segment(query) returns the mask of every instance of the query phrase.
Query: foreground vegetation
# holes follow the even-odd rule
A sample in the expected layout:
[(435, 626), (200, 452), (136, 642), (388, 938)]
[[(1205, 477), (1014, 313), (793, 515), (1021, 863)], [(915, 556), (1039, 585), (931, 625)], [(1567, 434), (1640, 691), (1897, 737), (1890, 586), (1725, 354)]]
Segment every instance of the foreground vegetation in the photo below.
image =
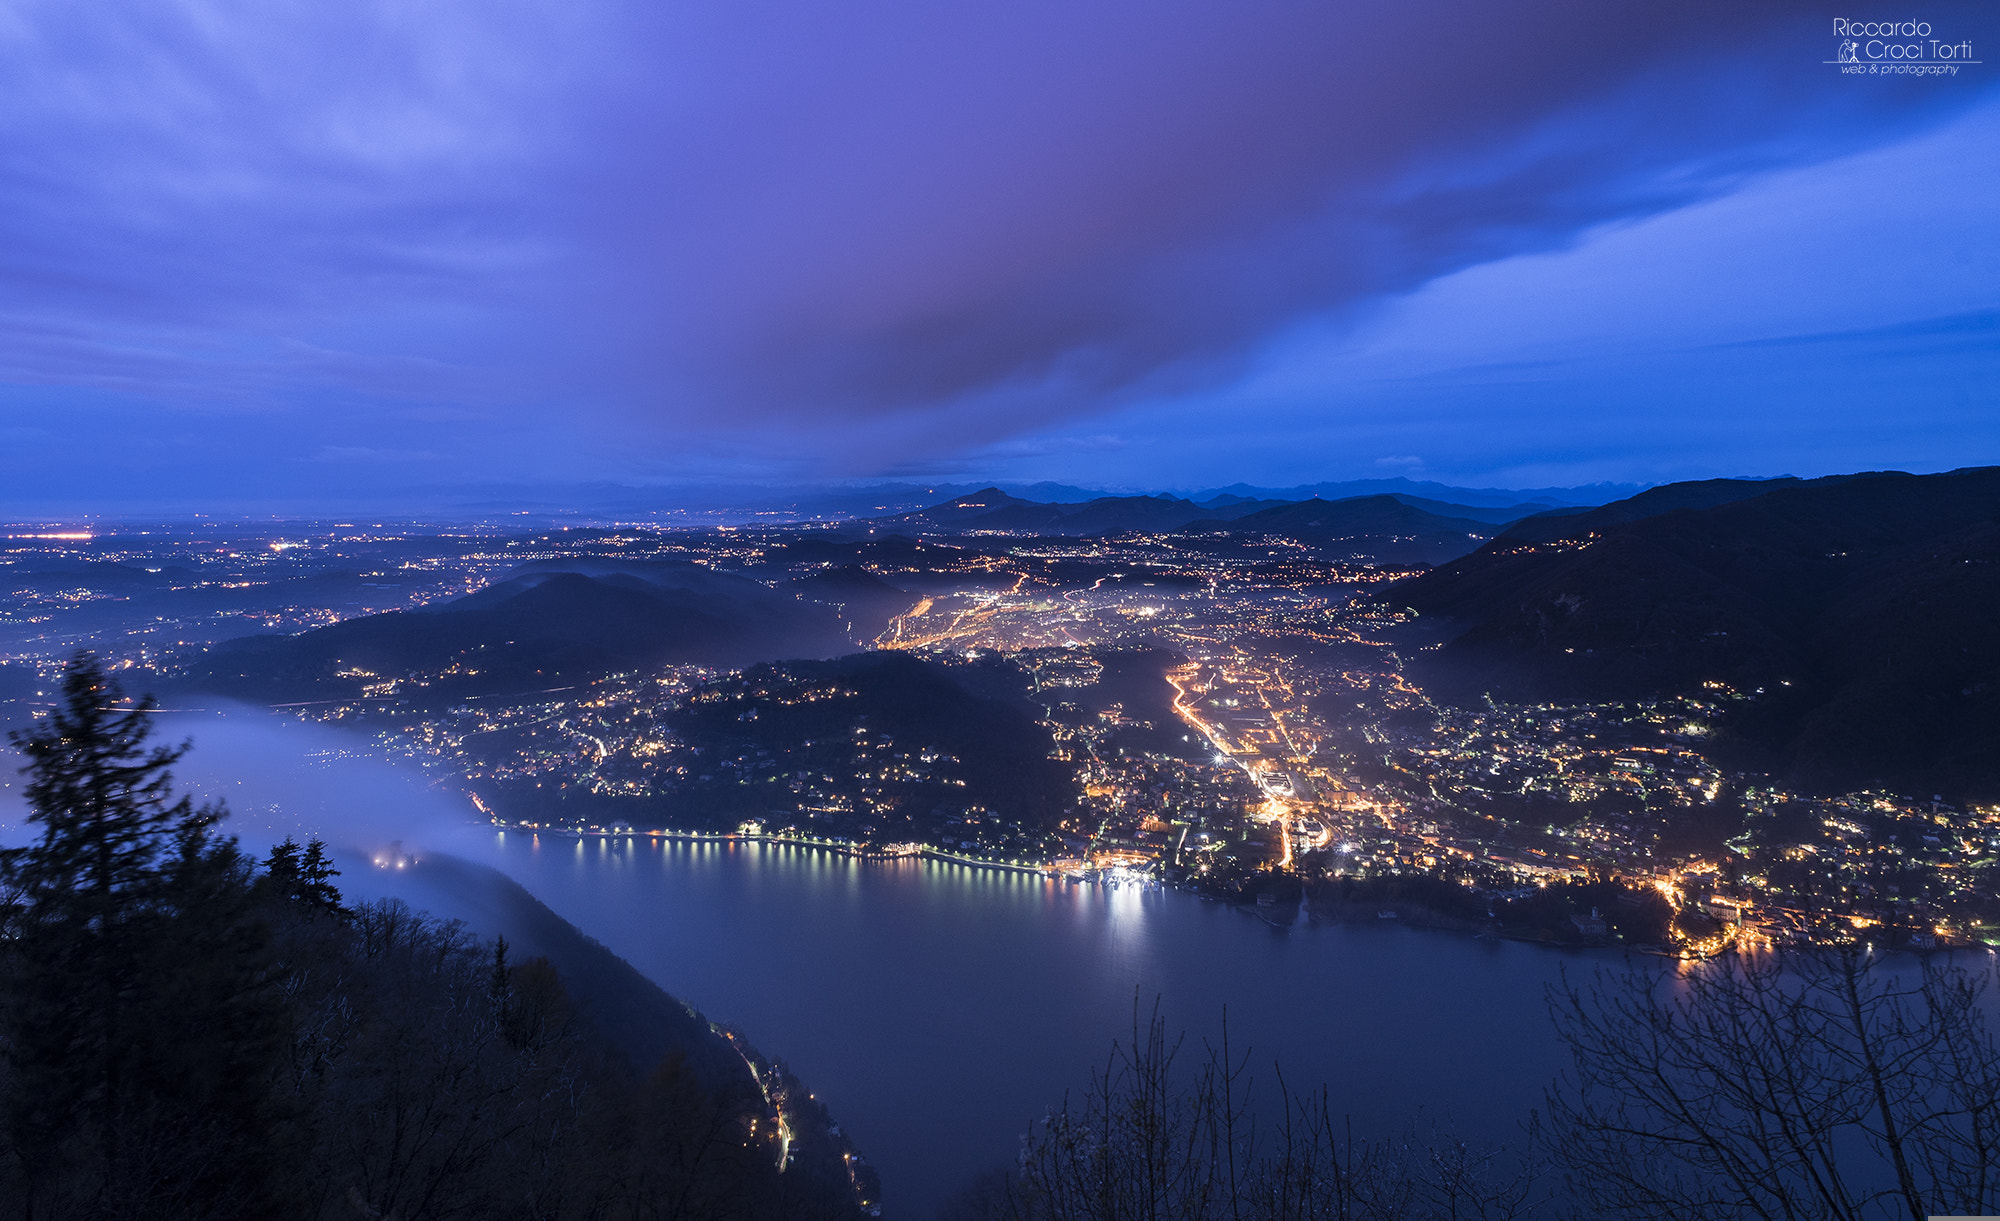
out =
[(1480, 1221), (1713, 1218), (1854, 1221), (2000, 1213), (2000, 1060), (1989, 1017), (1992, 965), (1876, 960), (1857, 952), (1817, 952), (1713, 962), (1679, 970), (1611, 969), (1551, 995), (1553, 1017), (1573, 1064), (1524, 1123), (1519, 1144), (1478, 1148), (1436, 1127), (1378, 1141), (1358, 1138), (1325, 1091), (1294, 1093), (1277, 1070), (1258, 1098), (1247, 1055), (1232, 1056), (1227, 1039), (1190, 1053), (1156, 1015), (1113, 1049), (1105, 1067), (1026, 1135), (1017, 1165), (972, 1184), (946, 1213), (947, 1221)]
[(862, 1213), (855, 1182), (839, 1166), (784, 1160), (785, 1141), (753, 1076), (683, 1054), (640, 1072), (586, 1020), (547, 960), (512, 961), (504, 941), (488, 943), (394, 901), (345, 908), (322, 845), (285, 843), (256, 863), (216, 827), (224, 812), (173, 796), (168, 772), (181, 750), (147, 746), (149, 702), (128, 705), (87, 656), (72, 667), (54, 714), (12, 738), (28, 760), (27, 800), (40, 839), (0, 856), (0, 1203), (25, 1220), (233, 1218), (559, 1219), (576, 1218), (848, 1218)]

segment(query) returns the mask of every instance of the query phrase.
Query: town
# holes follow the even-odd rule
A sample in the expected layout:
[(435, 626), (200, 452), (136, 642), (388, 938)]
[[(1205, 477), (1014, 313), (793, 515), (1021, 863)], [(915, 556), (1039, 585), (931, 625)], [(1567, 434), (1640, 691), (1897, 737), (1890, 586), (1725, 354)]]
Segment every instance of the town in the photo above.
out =
[(359, 698), (282, 702), (275, 713), (353, 728), (466, 798), (493, 825), (535, 834), (699, 834), (791, 839), (864, 855), (927, 854), (975, 867), (1033, 870), (1070, 883), (1185, 886), (1276, 918), (1396, 919), (1477, 933), (1699, 956), (1732, 947), (1858, 942), (1917, 948), (2000, 940), (2000, 808), (1956, 808), (1933, 794), (1789, 792), (1764, 775), (1718, 764), (1710, 743), (1727, 710), (1759, 696), (1718, 683), (1644, 704), (1448, 705), (1428, 696), (1410, 661), (1432, 646), (1392, 588), (1409, 571), (1313, 553), (1285, 540), (1134, 533), (1091, 539), (990, 536), (952, 542), (835, 538), (819, 528), (450, 530), (341, 523), (274, 536), (246, 527), (79, 538), (13, 537), (1, 571), (74, 574), (15, 581), (1, 627), (43, 678), (78, 646), (164, 679), (218, 639), (413, 607), (478, 588), (523, 563), (581, 558), (686, 561), (772, 585), (853, 563), (908, 597), (877, 623), (855, 622), (857, 655), (913, 658), (975, 696), (1024, 708), (1019, 727), (968, 727), (957, 704), (932, 720), (895, 720), (910, 675), (783, 660), (745, 669), (677, 663), (544, 690), (435, 703), (413, 698), (438, 674), (364, 674)]

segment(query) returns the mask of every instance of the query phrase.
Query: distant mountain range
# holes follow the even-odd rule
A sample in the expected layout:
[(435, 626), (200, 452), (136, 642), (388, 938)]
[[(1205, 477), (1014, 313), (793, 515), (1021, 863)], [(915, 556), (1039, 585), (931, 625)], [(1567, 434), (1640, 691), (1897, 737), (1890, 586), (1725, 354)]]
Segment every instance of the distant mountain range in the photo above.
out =
[(1316, 499), (1261, 508), (1239, 516), (1190, 523), (1183, 532), (1191, 534), (1212, 530), (1287, 537), (1313, 544), (1333, 558), (1392, 564), (1442, 563), (1471, 551), (1495, 533), (1494, 524), (1461, 516), (1446, 516), (1418, 507), (1395, 495), (1374, 495), (1331, 501)]
[(1394, 476), (1389, 478), (1327, 482), (1283, 488), (1257, 487), (1241, 483), (1191, 494), (1189, 498), (1206, 504), (1226, 497), (1264, 500), (1345, 499), (1363, 496), (1386, 495), (1432, 501), (1459, 507), (1503, 509), (1526, 505), (1554, 506), (1595, 506), (1638, 493), (1645, 485), (1604, 482), (1579, 486), (1524, 489), (1467, 488)]
[[(1426, 687), (1447, 698), (1523, 701), (1632, 700), (1726, 685), (1730, 701), (1725, 747), (1808, 786), (1884, 786), (2000, 798), (2000, 638), (1989, 626), (2000, 597), (2000, 467), (1935, 474), (1869, 473), (1808, 480), (1713, 480), (1664, 485), (1601, 506), (1464, 506), (1401, 493), (1297, 501), (1151, 496), (1036, 503), (992, 486), (911, 512), (830, 529), (773, 533), (761, 563), (795, 576), (775, 587), (694, 564), (571, 559), (525, 565), (479, 593), (410, 611), (363, 616), (299, 635), (247, 637), (217, 647), (191, 665), (179, 687), (270, 703), (392, 694), (422, 707), (471, 696), (541, 691), (677, 661), (733, 668), (782, 659), (838, 657), (864, 646), (911, 603), (935, 552), (952, 565), (979, 532), (1085, 536), (1141, 531), (1172, 535), (1181, 547), (1263, 550), (1272, 536), (1301, 540), (1328, 559), (1437, 567), (1394, 588), (1392, 596), (1422, 613), (1417, 629), (1444, 646), (1412, 655)], [(26, 690), (26, 673), (0, 675), (0, 698)], [(160, 574), (116, 573), (136, 587)], [(74, 573), (35, 578), (58, 590)], [(910, 571), (910, 581), (886, 582), (880, 572)]]
[(997, 487), (989, 487), (916, 511), (866, 521), (871, 528), (927, 533), (963, 533), (987, 531), (1053, 535), (1085, 536), (1133, 530), (1172, 532), (1199, 520), (1241, 517), (1281, 502), (1243, 501), (1211, 506), (1169, 496), (1108, 496), (1077, 503), (1052, 503), (1032, 501), (1010, 495)]
[(1390, 595), (1419, 611), (1448, 642), (1422, 665), (1430, 689), (1468, 700), (1486, 692), (1511, 701), (1632, 700), (1724, 683), (1746, 696), (1728, 716), (1729, 742), (1813, 787), (1884, 786), (1977, 799), (2000, 799), (2000, 637), (1992, 627), (2000, 596), (2000, 467), (1933, 475), (1874, 473), (1809, 480), (1705, 482), (1669, 485), (1588, 512), (1544, 515), (1515, 523), (1478, 551), (1394, 587)]
[(548, 518), (678, 516), (700, 519), (775, 522), (846, 517), (867, 518), (903, 513), (996, 488), (1011, 498), (1031, 503), (1075, 505), (1101, 499), (1170, 499), (1211, 506), (1242, 500), (1273, 502), (1392, 495), (1465, 507), (1500, 509), (1529, 504), (1529, 509), (1602, 504), (1638, 492), (1643, 485), (1605, 483), (1520, 490), (1463, 487), (1398, 477), (1314, 483), (1285, 488), (1255, 487), (1241, 483), (1205, 490), (1141, 493), (1044, 481), (1028, 483), (883, 482), (874, 484), (781, 486), (738, 484), (662, 487), (632, 487), (607, 484), (494, 488), (491, 496), (456, 504), (455, 512), (519, 515), (524, 509)]
[(1224, 496), (1208, 504), (1166, 496), (1101, 497), (1080, 503), (1039, 503), (1012, 496), (994, 486), (917, 511), (863, 522), (872, 530), (952, 535), (998, 532), (1042, 535), (1097, 536), (1135, 531), (1179, 535), (1273, 535), (1296, 539), (1326, 550), (1332, 558), (1392, 564), (1441, 563), (1466, 553), (1494, 534), (1498, 524), (1546, 510), (1547, 506), (1519, 504), (1497, 509), (1453, 505), (1417, 497), (1381, 494), (1334, 500), (1275, 501)]
[(607, 673), (677, 663), (738, 666), (778, 657), (829, 657), (852, 651), (844, 611), (809, 598), (693, 564), (572, 560), (531, 563), (472, 595), (415, 610), (364, 616), (293, 636), (256, 636), (225, 642), (194, 665), (184, 682), (197, 690), (267, 703), (360, 697), (397, 681), (395, 695), (422, 704), (488, 694), (517, 693), (588, 681)]
[[(518, 482), (454, 488), (435, 486), (344, 496), (203, 503), (198, 506), (211, 522), (217, 511), (250, 519), (331, 520), (364, 516), (380, 521), (455, 522), (502, 519), (517, 527), (610, 523), (650, 520), (666, 524), (704, 525), (839, 520), (905, 512), (994, 486), (1017, 498), (1039, 503), (1081, 503), (1108, 496), (1163, 495), (1209, 505), (1225, 498), (1259, 500), (1339, 499), (1378, 494), (1408, 496), (1473, 507), (1499, 508), (1526, 503), (1552, 507), (1602, 504), (1636, 492), (1644, 485), (1603, 483), (1515, 490), (1462, 487), (1430, 481), (1394, 477), (1322, 482), (1285, 487), (1264, 487), (1240, 483), (1204, 489), (1120, 488), (1090, 487), (1050, 481), (923, 482), (892, 480), (860, 484), (715, 482), (695, 484), (630, 485), (607, 482)], [(138, 498), (115, 505), (111, 519), (136, 522), (183, 521), (189, 517), (188, 504)], [(59, 519), (100, 516), (107, 506), (92, 504), (16, 506), (26, 516)]]

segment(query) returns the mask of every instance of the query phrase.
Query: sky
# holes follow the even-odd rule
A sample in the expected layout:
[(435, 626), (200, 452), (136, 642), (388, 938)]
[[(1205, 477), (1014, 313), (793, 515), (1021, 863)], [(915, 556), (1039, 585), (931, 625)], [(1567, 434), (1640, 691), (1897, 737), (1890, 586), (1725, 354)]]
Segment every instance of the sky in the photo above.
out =
[[(1985, 3), (1903, 4), (1894, 11), (1698, 0), (1377, 0), (810, 0), (350, 0), (8, 0), (0, 15), (0, 511), (396, 507), (603, 487), (991, 478), (1142, 490), (1397, 476), (1505, 488), (1888, 468), (1933, 470), (2000, 460), (2000, 63), (1965, 62), (2000, 44), (2000, 11)], [(1835, 21), (1924, 21), (1930, 34), (1862, 43), (1862, 70), (1889, 64), (1890, 46), (1960, 46), (1950, 74), (1842, 70)]]

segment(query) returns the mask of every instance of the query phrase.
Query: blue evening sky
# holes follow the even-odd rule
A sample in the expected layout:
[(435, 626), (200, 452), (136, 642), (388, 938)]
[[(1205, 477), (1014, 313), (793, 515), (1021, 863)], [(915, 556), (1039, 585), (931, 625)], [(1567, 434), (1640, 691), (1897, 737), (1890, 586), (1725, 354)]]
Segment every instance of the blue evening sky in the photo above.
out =
[(1149, 490), (1393, 476), (1500, 487), (2000, 462), (2000, 64), (1918, 77), (1836, 67), (1835, 18), (1923, 20), (1940, 43), (1990, 50), (2000, 15), (1989, 3), (1917, 3), (1880, 15), (1799, 2), (1242, 0), (871, 0), (307, 2), (303, 0), (20, 0), (0, 24), (0, 509), (10, 513), (427, 505), (588, 485), (994, 478)]

